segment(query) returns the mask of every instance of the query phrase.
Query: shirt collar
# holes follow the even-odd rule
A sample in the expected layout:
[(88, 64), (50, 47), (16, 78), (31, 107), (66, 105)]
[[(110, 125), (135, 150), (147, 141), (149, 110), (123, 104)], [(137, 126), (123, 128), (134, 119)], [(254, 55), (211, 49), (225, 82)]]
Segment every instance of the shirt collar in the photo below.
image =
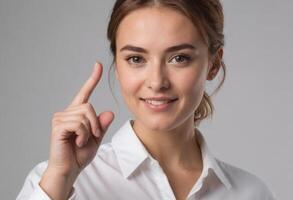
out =
[[(140, 140), (135, 133), (131, 124), (131, 119), (128, 119), (120, 129), (116, 133), (112, 138), (111, 142), (116, 155), (117, 155), (118, 162), (122, 171), (124, 177), (127, 178), (148, 158), (153, 159)], [(201, 132), (198, 129), (197, 135), (199, 144), (201, 149), (203, 161), (203, 173), (205, 177), (208, 173), (208, 169), (212, 169), (224, 185), (229, 189), (231, 188), (231, 185), (223, 170), (219, 165), (216, 159), (209, 150), (206, 142)]]
[(134, 131), (131, 124), (131, 119), (128, 119), (125, 123), (116, 133), (112, 138), (112, 139), (111, 143), (116, 155), (117, 155), (118, 162), (122, 171), (124, 177), (127, 178), (134, 172), (145, 159), (149, 157), (149, 154)]
[(228, 189), (232, 188), (231, 187), (231, 184), (225, 173), (219, 164), (217, 160), (214, 156), (209, 149), (205, 139), (202, 133), (197, 129), (196, 134), (197, 132), (197, 140), (201, 149), (202, 156), (203, 160), (203, 172), (204, 176), (207, 176), (209, 168), (210, 169), (212, 169), (220, 180), (226, 187)]

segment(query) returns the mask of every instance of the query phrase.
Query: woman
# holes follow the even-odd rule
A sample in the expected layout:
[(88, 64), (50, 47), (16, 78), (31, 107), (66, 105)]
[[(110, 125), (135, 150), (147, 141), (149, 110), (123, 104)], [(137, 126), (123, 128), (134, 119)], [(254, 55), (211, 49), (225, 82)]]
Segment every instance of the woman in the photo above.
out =
[(222, 6), (218, 0), (118, 0), (114, 6), (108, 28), (108, 36), (114, 58), (115, 75), (128, 108), (134, 115), (134, 119), (128, 119), (113, 137), (111, 142), (99, 146), (103, 137), (114, 118), (113, 112), (103, 112), (97, 116), (93, 106), (87, 101), (102, 76), (102, 64), (97, 63), (90, 77), (67, 108), (63, 111), (55, 113), (53, 119), (49, 160), (38, 164), (29, 174), (17, 199), (142, 199), (178, 199), (227, 200), (274, 199), (273, 195), (264, 183), (255, 175), (224, 162), (214, 157), (209, 151), (202, 134), (197, 128), (202, 120), (212, 114), (213, 108), (209, 95), (205, 91), (205, 82), (213, 80), (222, 67), (224, 74), (220, 87), (223, 83), (225, 76), (225, 66), (222, 59), (224, 42)]

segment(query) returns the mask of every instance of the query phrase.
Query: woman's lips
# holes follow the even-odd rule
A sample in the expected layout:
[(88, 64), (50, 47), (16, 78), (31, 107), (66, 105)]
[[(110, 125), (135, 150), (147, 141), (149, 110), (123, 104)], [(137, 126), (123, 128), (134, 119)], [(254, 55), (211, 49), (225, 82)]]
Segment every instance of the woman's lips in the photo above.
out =
[(165, 111), (169, 110), (172, 106), (173, 104), (174, 106), (174, 102), (178, 100), (178, 99), (171, 100), (166, 103), (164, 103), (160, 105), (154, 105), (149, 102), (145, 101), (147, 100), (141, 99), (142, 100), (144, 105), (149, 109), (153, 111), (157, 111), (155, 112), (161, 111)]

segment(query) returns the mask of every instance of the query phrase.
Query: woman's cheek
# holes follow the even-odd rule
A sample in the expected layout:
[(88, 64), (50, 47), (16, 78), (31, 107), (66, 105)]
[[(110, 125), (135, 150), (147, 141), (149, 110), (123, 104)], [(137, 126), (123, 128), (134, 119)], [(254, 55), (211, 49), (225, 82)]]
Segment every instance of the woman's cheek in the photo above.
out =
[(128, 94), (132, 94), (136, 92), (141, 84), (141, 82), (139, 78), (136, 74), (128, 73), (124, 73), (123, 77), (121, 77), (120, 82), (121, 85), (124, 92), (126, 92)]
[[(193, 73), (189, 73), (184, 76), (185, 77), (180, 80), (177, 80), (181, 83), (180, 85), (180, 89), (182, 93), (186, 95), (190, 98), (195, 100), (196, 99), (201, 97), (204, 91), (204, 80), (201, 75), (194, 72)], [(196, 74), (198, 75), (195, 75)]]

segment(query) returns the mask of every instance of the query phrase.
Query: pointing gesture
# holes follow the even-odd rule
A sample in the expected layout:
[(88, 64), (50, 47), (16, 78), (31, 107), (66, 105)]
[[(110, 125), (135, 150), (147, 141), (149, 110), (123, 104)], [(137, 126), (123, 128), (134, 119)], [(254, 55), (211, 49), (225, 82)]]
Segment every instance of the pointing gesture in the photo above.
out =
[[(57, 199), (61, 193), (58, 195), (56, 191), (57, 183), (61, 176), (62, 177), (66, 177), (71, 180), (72, 184), (79, 174), (92, 160), (95, 156), (104, 135), (114, 118), (114, 113), (110, 111), (102, 112), (97, 116), (93, 106), (88, 101), (96, 86), (100, 80), (103, 70), (101, 63), (96, 63), (93, 72), (83, 85), (70, 104), (64, 111), (54, 113), (52, 121), (52, 128), (50, 148), (50, 154), (47, 168), (41, 180), (40, 185), (46, 192)], [(55, 177), (60, 177), (54, 179), (48, 177), (48, 175)], [(52, 181), (57, 181), (53, 183)], [(70, 190), (66, 192), (69, 193)]]
[(76, 106), (80, 105), (84, 103), (87, 103), (89, 98), (97, 84), (100, 80), (103, 69), (99, 63), (96, 63), (94, 67), (93, 73), (91, 75), (87, 80), (75, 97), (74, 99), (69, 106), (70, 107)]

